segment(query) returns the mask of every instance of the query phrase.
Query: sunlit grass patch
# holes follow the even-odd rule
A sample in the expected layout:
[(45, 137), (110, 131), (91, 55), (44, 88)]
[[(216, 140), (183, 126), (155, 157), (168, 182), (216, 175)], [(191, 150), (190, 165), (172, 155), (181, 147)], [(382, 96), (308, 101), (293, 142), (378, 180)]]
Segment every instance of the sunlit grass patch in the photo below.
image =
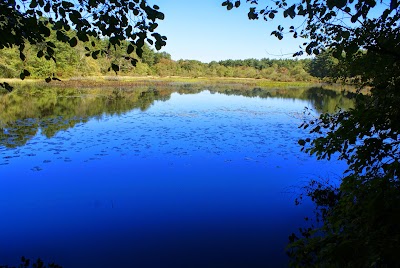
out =
[(162, 77), (154, 76), (125, 76), (115, 75), (113, 76), (100, 76), (78, 77), (65, 78), (60, 81), (54, 80), (48, 83), (43, 79), (27, 79), (23, 80), (17, 79), (2, 79), (3, 82), (7, 82), (16, 89), (21, 88), (29, 88), (33, 86), (41, 88), (107, 88), (118, 88), (122, 89), (142, 87), (148, 86), (165, 87), (182, 86), (186, 84), (191, 85), (197, 84), (197, 85), (220, 86), (244, 87), (271, 88), (292, 88), (321, 87), (337, 91), (355, 91), (355, 89), (350, 87), (337, 84), (333, 84), (321, 83), (316, 80), (311, 82), (297, 81), (292, 81), (284, 82), (265, 79), (239, 78), (211, 77), (201, 77), (195, 78), (191, 77), (173, 76)]

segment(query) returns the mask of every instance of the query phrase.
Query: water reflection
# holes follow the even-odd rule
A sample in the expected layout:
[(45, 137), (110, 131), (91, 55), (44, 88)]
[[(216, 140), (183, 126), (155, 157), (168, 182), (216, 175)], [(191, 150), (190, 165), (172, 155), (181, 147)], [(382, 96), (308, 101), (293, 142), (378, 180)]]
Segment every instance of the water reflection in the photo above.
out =
[[(16, 263), (21, 255), (57, 262), (64, 267), (83, 268), (137, 267), (144, 268), (228, 267), (232, 268), (285, 267), (287, 260), (284, 252), (288, 235), (298, 228), (309, 207), (294, 207), (293, 195), (286, 194), (289, 187), (298, 186), (310, 176), (322, 176), (344, 168), (337, 162), (318, 161), (300, 151), (297, 140), (307, 134), (299, 127), (303, 106), (326, 105), (330, 99), (319, 92), (307, 89), (273, 90), (181, 86), (177, 88), (150, 88), (115, 90), (96, 89), (76, 90), (33, 90), (4, 95), (1, 100), (3, 144), (11, 147), (0, 146), (0, 213), (5, 220), (0, 223), (0, 265)], [(346, 103), (344, 95), (331, 93), (337, 103)], [(314, 101), (307, 98), (316, 94)]]
[(22, 146), (39, 132), (48, 138), (53, 137), (57, 132), (71, 128), (80, 123), (84, 123), (93, 118), (100, 118), (105, 115), (120, 115), (135, 109), (146, 110), (156, 101), (165, 101), (170, 99), (172, 93), (187, 94), (195, 94), (207, 89), (212, 93), (250, 97), (307, 100), (317, 112), (334, 112), (337, 108), (348, 109), (354, 105), (349, 93), (319, 88), (300, 88), (278, 89), (252, 88), (210, 87), (187, 85), (183, 85), (172, 88), (160, 87), (150, 87), (130, 89), (75, 89), (63, 88), (43, 89), (33, 88), (17, 90), (10, 94), (0, 95), (0, 145), (10, 148)]

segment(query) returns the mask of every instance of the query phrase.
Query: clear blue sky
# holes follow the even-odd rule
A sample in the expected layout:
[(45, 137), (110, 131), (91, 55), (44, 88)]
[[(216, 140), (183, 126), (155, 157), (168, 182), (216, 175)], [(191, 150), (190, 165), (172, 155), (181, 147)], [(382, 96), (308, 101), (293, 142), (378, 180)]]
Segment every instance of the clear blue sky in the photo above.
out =
[[(294, 39), (288, 35), (284, 39), (280, 41), (275, 37), (270, 35), (271, 31), (275, 29), (280, 24), (288, 24), (291, 20), (281, 18), (266, 22), (262, 20), (256, 21), (250, 21), (247, 16), (248, 10), (248, 5), (243, 0), (240, 8), (227, 11), (226, 8), (221, 6), (222, 0), (150, 0), (149, 3), (159, 5), (161, 10), (165, 15), (165, 21), (159, 21), (158, 33), (168, 37), (167, 46), (162, 50), (171, 54), (173, 60), (186, 59), (193, 59), (205, 62), (216, 61), (228, 59), (264, 58), (291, 58), (292, 53), (298, 51), (299, 45), (305, 41), (298, 39)], [(291, 55), (278, 56), (283, 54), (290, 54)]]

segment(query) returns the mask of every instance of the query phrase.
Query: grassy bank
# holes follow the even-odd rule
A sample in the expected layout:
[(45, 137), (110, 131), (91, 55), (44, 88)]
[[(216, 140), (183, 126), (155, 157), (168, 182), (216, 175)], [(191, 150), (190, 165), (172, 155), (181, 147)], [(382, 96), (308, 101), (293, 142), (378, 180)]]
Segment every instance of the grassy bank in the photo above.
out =
[(145, 76), (141, 77), (133, 76), (91, 76), (87, 77), (76, 77), (63, 79), (59, 81), (54, 80), (47, 84), (43, 79), (24, 79), (26, 80), (14, 79), (0, 78), (0, 82), (7, 82), (16, 89), (29, 87), (58, 88), (118, 88), (122, 89), (153, 86), (158, 87), (169, 87), (190, 85), (205, 86), (213, 86), (217, 87), (222, 86), (228, 86), (246, 88), (300, 88), (321, 87), (336, 91), (344, 91), (354, 92), (357, 90), (353, 87), (339, 84), (333, 84), (323, 83), (316, 80), (309, 82), (299, 81), (285, 82), (273, 81), (266, 79), (240, 78), (229, 78), (201, 77), (197, 78), (174, 76), (163, 77), (151, 76)]
[(179, 77), (175, 76), (169, 77), (160, 77), (148, 76), (144, 77), (122, 76), (92, 76), (90, 77), (80, 77), (64, 79), (61, 81), (51, 81), (50, 83), (46, 83), (43, 79), (24, 79), (26, 80), (0, 78), (0, 81), (9, 83), (10, 85), (15, 87), (27, 85), (32, 85), (50, 87), (75, 87), (79, 88), (90, 87), (95, 87), (142, 86), (147, 85), (172, 86), (177, 84), (193, 84), (216, 85), (242, 85), (256, 87), (278, 88), (285, 87), (303, 87), (320, 86), (319, 81), (309, 82), (280, 82), (263, 79), (239, 78), (201, 78)]

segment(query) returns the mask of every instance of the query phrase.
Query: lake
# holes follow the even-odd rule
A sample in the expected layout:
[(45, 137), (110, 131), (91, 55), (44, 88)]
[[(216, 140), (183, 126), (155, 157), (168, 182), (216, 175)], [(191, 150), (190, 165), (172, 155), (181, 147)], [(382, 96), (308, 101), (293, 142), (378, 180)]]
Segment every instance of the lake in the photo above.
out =
[(301, 152), (297, 140), (309, 136), (304, 130), (298, 128), (304, 119), (303, 110), (309, 106), (315, 116), (322, 112), (332, 112), (336, 105), (345, 108), (351, 107), (351, 102), (344, 93), (318, 88), (283, 89), (244, 88), (233, 85), (214, 86), (176, 84), (176, 86), (102, 89), (31, 88), (0, 96), (0, 213), (2, 217), (0, 225), (0, 265), (18, 265), (21, 255), (35, 260), (39, 257), (67, 268), (101, 267), (287, 267), (285, 249), (289, 235), (305, 224), (302, 218), (312, 215), (312, 205), (308, 202), (300, 206), (294, 206), (294, 200), (309, 179), (324, 178), (338, 179), (344, 168), (344, 163), (320, 161)]

